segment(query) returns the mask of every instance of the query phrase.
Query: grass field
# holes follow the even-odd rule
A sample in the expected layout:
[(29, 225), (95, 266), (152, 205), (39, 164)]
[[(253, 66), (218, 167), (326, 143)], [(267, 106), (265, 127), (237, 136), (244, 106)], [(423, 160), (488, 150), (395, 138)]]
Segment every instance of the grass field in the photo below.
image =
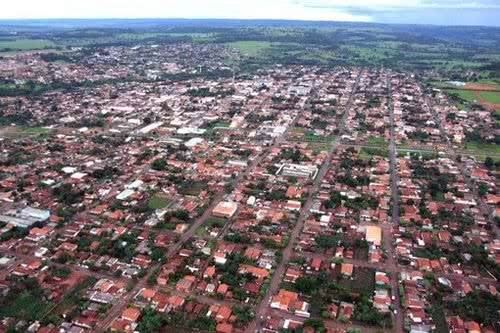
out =
[(490, 91), (484, 91), (480, 93), (481, 98), (485, 100), (485, 101), (489, 103), (494, 103), (496, 104), (500, 103), (500, 92)]
[(454, 95), (464, 100), (469, 102), (473, 102), (477, 99), (474, 93), (474, 91), (468, 90), (452, 89), (448, 89), (445, 91), (452, 95)]
[(222, 227), (226, 223), (226, 219), (223, 218), (211, 217), (207, 219), (207, 221), (197, 228), (195, 232), (196, 236), (203, 238), (208, 236), (208, 231), (213, 227)]
[(380, 145), (387, 146), (388, 144), (388, 142), (384, 139), (386, 138), (380, 137), (369, 137), (366, 141), (367, 144), (376, 145)]
[(500, 147), (499, 145), (491, 144), (487, 144), (470, 141), (467, 141), (464, 146), (463, 149), (467, 151), (478, 152), (486, 154), (492, 153), (490, 154), (500, 155)]
[(226, 43), (227, 46), (233, 47), (238, 49), (243, 55), (255, 57), (259, 56), (263, 51), (271, 48), (272, 46), (271, 42), (259, 41), (240, 41), (236, 42)]
[(0, 137), (4, 137), (14, 139), (19, 139), (29, 137), (35, 137), (48, 135), (51, 131), (51, 129), (44, 127), (38, 127), (16, 126), (7, 126), (9, 127), (0, 128)]
[(0, 41), (0, 52), (6, 49), (17, 50), (34, 50), (55, 47), (56, 45), (54, 42), (46, 40), (22, 39), (7, 41)]
[(360, 151), (359, 157), (362, 159), (367, 160), (371, 159), (374, 156), (388, 157), (388, 149), (382, 148), (374, 148), (362, 147)]
[(148, 207), (151, 209), (161, 209), (167, 207), (171, 202), (169, 199), (161, 195), (155, 195), (149, 199), (148, 203)]
[(307, 149), (310, 149), (316, 152), (324, 151), (328, 151), (329, 145), (325, 143), (310, 143), (307, 145)]
[(180, 186), (178, 192), (183, 195), (198, 196), (203, 190), (207, 189), (207, 185), (206, 182), (202, 181), (187, 181)]
[(311, 143), (328, 143), (334, 140), (336, 136), (329, 136), (317, 135), (313, 132), (302, 128), (295, 128), (291, 131), (296, 135), (289, 140), (293, 141), (297, 141)]

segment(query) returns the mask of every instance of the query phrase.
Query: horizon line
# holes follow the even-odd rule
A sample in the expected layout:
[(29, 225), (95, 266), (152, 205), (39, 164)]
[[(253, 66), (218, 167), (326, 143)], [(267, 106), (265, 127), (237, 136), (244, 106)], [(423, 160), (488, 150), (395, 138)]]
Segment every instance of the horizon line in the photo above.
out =
[(411, 26), (422, 26), (445, 27), (475, 27), (496, 28), (500, 28), (500, 25), (484, 25), (462, 24), (452, 24), (408, 23), (392, 23), (372, 21), (355, 21), (333, 20), (312, 20), (280, 18), (215, 18), (211, 17), (203, 18), (171, 17), (102, 17), (98, 18), (86, 17), (52, 17), (48, 18), (0, 18), (0, 22), (5, 21), (46, 21), (69, 20), (67, 21), (85, 20), (89, 21), (94, 20), (132, 20), (130, 21), (139, 20), (173, 20), (196, 21), (208, 20), (219, 21), (271, 21), (294, 22), (317, 23), (352, 23), (374, 25)]

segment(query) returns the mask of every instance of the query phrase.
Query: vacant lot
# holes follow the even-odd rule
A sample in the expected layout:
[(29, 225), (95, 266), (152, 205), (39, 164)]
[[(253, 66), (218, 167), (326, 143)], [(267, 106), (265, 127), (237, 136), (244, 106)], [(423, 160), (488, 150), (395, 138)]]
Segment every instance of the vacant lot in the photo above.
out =
[(167, 207), (171, 202), (168, 198), (162, 195), (158, 195), (158, 194), (150, 198), (148, 202), (148, 207), (152, 209), (161, 209)]

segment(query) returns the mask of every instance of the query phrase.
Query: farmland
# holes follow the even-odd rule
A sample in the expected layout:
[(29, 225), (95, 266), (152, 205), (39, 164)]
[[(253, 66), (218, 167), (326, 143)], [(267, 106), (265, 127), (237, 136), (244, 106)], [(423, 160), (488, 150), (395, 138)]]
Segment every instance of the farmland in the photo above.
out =
[(52, 48), (56, 46), (54, 42), (47, 40), (25, 39), (16, 39), (14, 40), (0, 40), (0, 52), (13, 51), (37, 50), (44, 49)]

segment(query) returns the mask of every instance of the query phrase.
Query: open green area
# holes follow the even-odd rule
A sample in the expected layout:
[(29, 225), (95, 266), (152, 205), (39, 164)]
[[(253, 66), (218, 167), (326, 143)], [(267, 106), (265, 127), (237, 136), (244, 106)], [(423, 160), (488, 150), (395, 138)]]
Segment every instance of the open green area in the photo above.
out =
[(10, 126), (8, 127), (0, 128), (0, 137), (4, 137), (14, 139), (19, 139), (29, 137), (43, 137), (47, 135), (51, 132), (51, 128), (41, 127), (15, 126)]
[(35, 50), (53, 48), (57, 45), (52, 41), (48, 40), (26, 39), (14, 39), (12, 40), (0, 40), (0, 52), (3, 52), (19, 50), (23, 51), (26, 50)]
[(307, 149), (310, 149), (316, 152), (324, 151), (328, 151), (329, 147), (330, 146), (326, 143), (310, 143), (307, 145)]
[(360, 151), (360, 158), (366, 160), (370, 159), (375, 156), (386, 157), (388, 157), (388, 153), (389, 153), (388, 149), (382, 148), (378, 148), (362, 147)]
[(463, 149), (467, 151), (473, 152), (477, 152), (485, 154), (492, 153), (490, 154), (500, 155), (500, 146), (493, 143), (482, 143), (474, 141), (467, 141), (464, 145)]
[(448, 89), (445, 91), (451, 95), (456, 96), (463, 100), (470, 102), (473, 102), (477, 100), (477, 98), (472, 90), (452, 89)]
[(195, 196), (199, 195), (202, 191), (207, 189), (207, 185), (206, 182), (202, 181), (189, 180), (185, 182), (179, 187), (179, 188), (178, 192), (183, 195), (188, 195)]
[(380, 145), (387, 146), (388, 144), (388, 143), (385, 138), (381, 137), (376, 137), (370, 136), (366, 141), (367, 144), (376, 145)]
[(150, 209), (161, 209), (167, 207), (171, 202), (168, 198), (162, 195), (158, 195), (158, 194), (150, 198), (147, 204)]
[(295, 128), (294, 130), (293, 128), (293, 133), (298, 134), (297, 136), (293, 136), (289, 139), (292, 141), (297, 141), (311, 143), (328, 143), (334, 140), (335, 138), (336, 137), (332, 135), (328, 136), (322, 135), (318, 135), (312, 131), (301, 128)]
[(209, 217), (203, 224), (196, 229), (195, 234), (199, 237), (203, 238), (208, 236), (208, 231), (215, 227), (220, 228), (222, 228), (225, 224), (227, 219), (215, 217)]
[(481, 91), (480, 94), (481, 98), (485, 100), (486, 102), (491, 103), (496, 103), (494, 104), (500, 103), (500, 91)]
[(265, 50), (271, 48), (271, 44), (270, 42), (262, 41), (239, 41), (237, 42), (232, 42), (225, 44), (229, 46), (237, 48), (242, 54), (255, 57), (262, 53)]
[(31, 321), (39, 319), (52, 305), (45, 297), (44, 292), (38, 284), (36, 280), (27, 278), (25, 279), (20, 279), (14, 282), (7, 296), (0, 298), (0, 319), (11, 317), (21, 320)]

